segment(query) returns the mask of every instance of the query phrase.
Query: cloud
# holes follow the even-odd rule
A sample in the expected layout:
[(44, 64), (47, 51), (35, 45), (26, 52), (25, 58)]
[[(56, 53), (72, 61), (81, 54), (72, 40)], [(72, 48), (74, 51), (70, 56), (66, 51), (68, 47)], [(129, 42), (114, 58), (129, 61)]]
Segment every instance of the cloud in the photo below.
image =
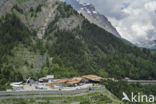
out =
[(156, 0), (79, 0), (82, 2), (89, 2), (93, 4), (100, 13), (105, 15), (109, 20), (117, 29), (119, 33), (120, 33), (122, 37), (134, 43), (141, 41), (143, 41), (156, 40), (156, 18)]
[(148, 39), (153, 40), (155, 40), (156, 38), (156, 30), (149, 30), (147, 31), (148, 35), (147, 34)]
[[(120, 19), (126, 16), (121, 10), (122, 6), (123, 8), (122, 0), (79, 0), (82, 2), (88, 2), (93, 4), (93, 6), (94, 4), (98, 12), (99, 11), (101, 13), (106, 15), (107, 16), (112, 16), (113, 14), (113, 18)], [(120, 6), (116, 5), (112, 5), (114, 4), (118, 4), (116, 3), (120, 4)]]
[(151, 11), (155, 11), (156, 9), (156, 1), (153, 1), (149, 2), (144, 5), (147, 10)]

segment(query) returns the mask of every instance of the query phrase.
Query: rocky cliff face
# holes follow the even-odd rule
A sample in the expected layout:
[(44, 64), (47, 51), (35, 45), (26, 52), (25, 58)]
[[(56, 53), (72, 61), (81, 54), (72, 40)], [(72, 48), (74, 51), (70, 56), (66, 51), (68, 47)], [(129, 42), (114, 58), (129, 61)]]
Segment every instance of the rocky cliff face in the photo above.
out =
[[(36, 29), (38, 32), (38, 37), (41, 39), (45, 33), (45, 29), (46, 29), (48, 24), (56, 14), (55, 12), (54, 14), (55, 9), (57, 9), (57, 6), (53, 6), (56, 1), (57, 0), (50, 0), (46, 1), (42, 0), (36, 1), (30, 0), (22, 2), (24, 3), (19, 4), (17, 0), (3, 0), (1, 1), (0, 2), (0, 16), (1, 16), (8, 12), (16, 5), (23, 10), (24, 14), (19, 14), (21, 19), (23, 20), (23, 22), (33, 29)], [(82, 4), (79, 3), (78, 0), (62, 0), (72, 5), (72, 7), (85, 16), (90, 22), (95, 24), (109, 32), (116, 36), (116, 37), (121, 38), (120, 34), (117, 31), (108, 20), (106, 17), (100, 14), (96, 11), (94, 6), (93, 5), (88, 3)], [(29, 13), (32, 12), (34, 12), (35, 9), (39, 7), (40, 5), (41, 11), (36, 14), (33, 14), (36, 16), (31, 16), (34, 15)], [(46, 7), (41, 5), (46, 5)], [(22, 16), (23, 15), (25, 16)]]
[(68, 4), (69, 4), (80, 13), (82, 13), (90, 22), (95, 24), (109, 32), (116, 36), (116, 37), (121, 38), (120, 34), (117, 32), (117, 31), (108, 20), (104, 15), (102, 15), (96, 11), (95, 7), (91, 4), (89, 3), (80, 4), (78, 0), (62, 0), (64, 1)]

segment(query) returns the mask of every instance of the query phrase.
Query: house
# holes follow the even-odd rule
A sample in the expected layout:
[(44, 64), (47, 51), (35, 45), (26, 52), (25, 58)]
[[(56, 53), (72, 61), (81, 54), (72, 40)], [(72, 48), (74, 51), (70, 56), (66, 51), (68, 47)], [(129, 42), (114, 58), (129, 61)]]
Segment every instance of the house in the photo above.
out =
[(39, 82), (42, 83), (47, 83), (48, 81), (47, 77), (43, 77), (39, 79)]
[(48, 82), (52, 82), (54, 78), (54, 75), (47, 75)]
[(52, 82), (53, 78), (54, 80), (54, 75), (48, 75), (45, 77), (43, 77), (39, 79), (40, 84), (41, 83), (45, 83)]

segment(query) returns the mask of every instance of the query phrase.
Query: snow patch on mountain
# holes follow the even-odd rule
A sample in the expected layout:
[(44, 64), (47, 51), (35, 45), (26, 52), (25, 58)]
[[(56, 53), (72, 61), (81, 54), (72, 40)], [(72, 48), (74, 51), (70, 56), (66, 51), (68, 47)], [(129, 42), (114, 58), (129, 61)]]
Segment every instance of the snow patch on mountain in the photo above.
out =
[(109, 32), (116, 36), (116, 37), (121, 38), (120, 34), (117, 32), (117, 31), (108, 20), (104, 15), (102, 15), (96, 11), (95, 7), (91, 4), (89, 3), (83, 3), (83, 4), (78, 1), (80, 0), (62, 0), (62, 1), (67, 3), (68, 4), (69, 4), (76, 10), (80, 13), (84, 15), (82, 16), (85, 16), (90, 22), (95, 24)]

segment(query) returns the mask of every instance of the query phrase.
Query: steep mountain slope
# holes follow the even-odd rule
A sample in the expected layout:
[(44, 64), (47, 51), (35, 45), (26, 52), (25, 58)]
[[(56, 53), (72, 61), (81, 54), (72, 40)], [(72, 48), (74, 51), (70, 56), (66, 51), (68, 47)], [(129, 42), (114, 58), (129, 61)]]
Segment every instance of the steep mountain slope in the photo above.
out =
[[(30, 77), (36, 78), (50, 74), (54, 74), (56, 78), (65, 77), (78, 76), (86, 74), (96, 74), (105, 77), (111, 77), (120, 78), (129, 77), (135, 79), (156, 79), (156, 55), (151, 54), (149, 50), (146, 49), (142, 50), (136, 47), (131, 46), (126, 44), (121, 40), (110, 33), (101, 28), (96, 25), (91, 23), (80, 14), (78, 13), (70, 6), (57, 0), (49, 0), (42, 2), (42, 0), (39, 2), (35, 0), (29, 0), (22, 3), (15, 2), (12, 7), (8, 13), (4, 13), (0, 20), (0, 49), (0, 84), (3, 85), (8, 82), (13, 81), (21, 80), (24, 78)], [(31, 1), (35, 2), (38, 6), (29, 5), (30, 10), (25, 10), (23, 4), (31, 2)]]
[(109, 32), (116, 36), (116, 37), (121, 38), (120, 34), (117, 32), (117, 31), (108, 20), (104, 15), (102, 15), (96, 11), (94, 6), (92, 4), (88, 3), (80, 4), (78, 0), (62, 0), (69, 4), (80, 13), (82, 13), (90, 22), (95, 24)]

